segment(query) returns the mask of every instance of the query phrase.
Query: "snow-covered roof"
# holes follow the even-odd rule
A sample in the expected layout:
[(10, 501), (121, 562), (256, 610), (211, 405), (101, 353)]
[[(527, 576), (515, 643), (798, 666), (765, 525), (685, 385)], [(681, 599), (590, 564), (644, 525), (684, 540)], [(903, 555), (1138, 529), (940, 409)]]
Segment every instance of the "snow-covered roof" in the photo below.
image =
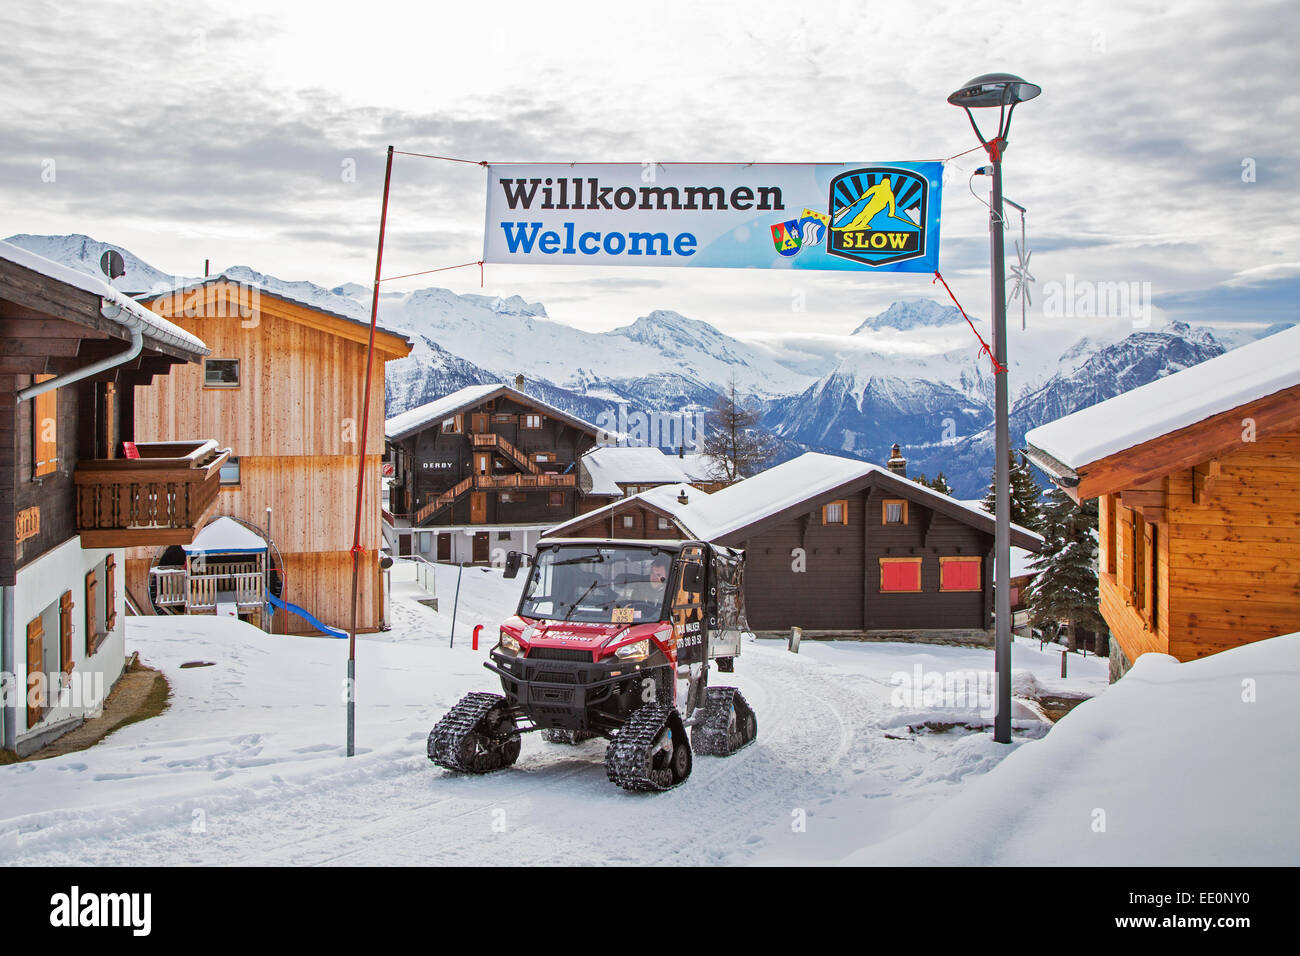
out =
[(708, 478), (708, 467), (703, 455), (693, 454), (688, 455), (666, 454), (659, 448), (646, 446), (624, 446), (606, 445), (596, 447), (583, 456), (583, 465), (591, 478), (592, 486), (588, 494), (599, 496), (617, 496), (623, 494), (619, 484), (641, 484), (702, 481)]
[(244, 553), (261, 552), (267, 549), (267, 542), (258, 534), (231, 517), (222, 516), (213, 520), (201, 529), (190, 544), (181, 546), (189, 554), (202, 553)]
[(1073, 470), (1218, 414), (1300, 384), (1300, 326), (1295, 326), (1033, 429), (1025, 436), (1028, 444)]
[(116, 315), (100, 315), (128, 330), (138, 323), (145, 338), (200, 355), (207, 355), (210, 351), (202, 340), (149, 310), (102, 279), (74, 269), (7, 242), (0, 241), (0, 258), (80, 290), (99, 296), (106, 304), (121, 309)]
[[(158, 301), (165, 298), (176, 298), (193, 289), (219, 282), (225, 282), (256, 289), (259, 293), (368, 329), (370, 324), (368, 313), (365, 319), (330, 308), (310, 299), (291, 295), (282, 287), (272, 287), (266, 280), (271, 277), (261, 277), (263, 281), (258, 281), (253, 277), (261, 275), (243, 267), (237, 267), (199, 279), (184, 279), (165, 287), (158, 287), (140, 296), (141, 301)], [(410, 339), (406, 334), (381, 325), (376, 325), (377, 332), (401, 339), (410, 345)]]
[(505, 394), (519, 403), (539, 409), (551, 416), (568, 422), (593, 434), (597, 432), (596, 426), (539, 399), (501, 383), (468, 386), (435, 400), (387, 419), (385, 425), (387, 439), (396, 440), (421, 430), (434, 423), (440, 422), (466, 408), (472, 407), (498, 394)]
[[(642, 503), (673, 516), (689, 535), (699, 536), (681, 517), (695, 502), (708, 498), (709, 494), (688, 484), (675, 483), (655, 487), (639, 494), (616, 500), (602, 507), (582, 514), (550, 529), (545, 533), (545, 537), (563, 537), (565, 532), (590, 522), (595, 518), (608, 515), (613, 511), (624, 511), (634, 503)], [(683, 493), (691, 503), (683, 506), (678, 499)]]
[[(995, 517), (987, 512), (897, 475), (882, 467), (868, 462), (819, 453), (809, 452), (714, 493), (703, 500), (681, 507), (680, 516), (697, 536), (711, 540), (720, 538), (861, 478), (874, 474), (906, 491), (911, 496), (927, 499), (942, 510), (958, 509), (969, 513), (980, 526), (991, 526)], [(1013, 524), (1014, 530), (1036, 540), (1042, 539), (1033, 532)]]
[[(686, 533), (702, 540), (715, 541), (855, 481), (875, 474), (905, 495), (927, 500), (938, 510), (953, 513), (991, 532), (996, 519), (988, 512), (901, 477), (880, 466), (860, 460), (810, 452), (710, 494), (685, 484), (663, 485), (584, 514), (552, 529), (551, 536), (588, 522), (594, 517), (640, 500), (671, 515)], [(1042, 542), (1041, 536), (1014, 523), (1011, 530), (1033, 542)], [(689, 503), (683, 504), (677, 499), (684, 491)]]

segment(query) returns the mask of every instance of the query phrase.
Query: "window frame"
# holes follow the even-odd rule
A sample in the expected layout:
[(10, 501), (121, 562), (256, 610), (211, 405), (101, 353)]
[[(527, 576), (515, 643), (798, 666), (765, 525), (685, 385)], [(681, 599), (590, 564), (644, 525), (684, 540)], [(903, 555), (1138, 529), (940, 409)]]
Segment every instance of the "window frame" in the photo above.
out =
[(458, 413), (443, 419), (440, 424), (440, 434), (464, 434), (463, 414)]
[(563, 507), (564, 503), (564, 495), (563, 491), (550, 491), (548, 494), (548, 507)]
[[(848, 511), (848, 499), (839, 499), (823, 504), (821, 511), (822, 525), (837, 524), (847, 526), (849, 522)], [(840, 518), (834, 520), (829, 517), (829, 509), (837, 507), (840, 509)]]
[[(911, 594), (922, 593), (922, 557), (917, 556), (913, 557), (882, 557), (878, 559), (880, 571), (879, 584), (879, 593), (886, 594)], [(916, 567), (916, 576), (917, 586), (913, 589), (885, 588), (885, 582), (884, 569), (886, 564), (910, 564)]]
[[(545, 417), (540, 413), (531, 413), (520, 413), (519, 420), (519, 427), (523, 430), (540, 430), (544, 427)], [(532, 420), (536, 420), (537, 424), (531, 424)]]
[[(977, 556), (958, 555), (956, 556), (940, 556), (940, 584), (939, 589), (940, 593), (974, 593), (983, 591), (984, 581), (983, 557)], [(947, 587), (944, 583), (944, 567), (950, 564), (974, 564), (977, 569), (977, 584), (973, 587)]]
[[(236, 490), (241, 486), (242, 478), (242, 470), (239, 456), (230, 455), (219, 470), (219, 490)], [(234, 481), (228, 481), (224, 476), (226, 468), (234, 467), (236, 476)]]
[[(909, 522), (909, 512), (907, 499), (883, 499), (881, 505), (881, 525), (901, 525), (906, 526)], [(902, 520), (897, 522), (892, 522), (888, 520), (888, 510), (890, 505), (901, 505), (902, 511)]]
[[(241, 362), (240, 358), (208, 357), (203, 359), (203, 388), (221, 390), (238, 389), (243, 386), (240, 367)], [(230, 362), (234, 363), (235, 382), (214, 382), (209, 380), (209, 366), (216, 362)]]

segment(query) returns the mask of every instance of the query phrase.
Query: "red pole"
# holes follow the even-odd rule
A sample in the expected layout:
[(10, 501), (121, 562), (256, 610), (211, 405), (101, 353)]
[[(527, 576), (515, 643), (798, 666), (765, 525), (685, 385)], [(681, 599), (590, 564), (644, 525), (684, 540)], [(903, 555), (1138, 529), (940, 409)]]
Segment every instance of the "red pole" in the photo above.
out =
[(474, 651), (478, 649), (479, 636), (484, 626), (480, 624), (474, 627), (472, 639), (472, 648)]
[(361, 426), (353, 544), (352, 550), (351, 621), (349, 632), (349, 652), (347, 672), (347, 730), (346, 753), (350, 758), (355, 752), (355, 654), (360, 556), (364, 551), (360, 542), (363, 496), (365, 481), (365, 459), (368, 435), (368, 424), (374, 347), (382, 270), (382, 261), (394, 147), (388, 146), (384, 183), (367, 354), (365, 382), (362, 397)]

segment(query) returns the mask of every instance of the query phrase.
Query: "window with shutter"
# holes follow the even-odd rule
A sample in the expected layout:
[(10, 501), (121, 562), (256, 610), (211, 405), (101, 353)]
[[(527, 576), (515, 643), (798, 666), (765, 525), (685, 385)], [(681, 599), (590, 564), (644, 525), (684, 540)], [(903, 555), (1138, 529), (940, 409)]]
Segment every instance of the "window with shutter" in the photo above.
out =
[(921, 588), (921, 558), (880, 558), (880, 592), (919, 592)]
[(111, 553), (106, 557), (105, 584), (105, 631), (110, 633), (115, 630), (116, 618), (115, 554)]
[(940, 557), (941, 568), (940, 591), (977, 591), (981, 589), (981, 559), (977, 557)]
[(27, 728), (32, 728), (42, 719), (47, 701), (45, 683), (43, 655), (44, 632), (42, 619), (38, 617), (27, 623)]
[(70, 674), (74, 666), (72, 656), (72, 634), (73, 630), (72, 613), (74, 606), (71, 591), (66, 591), (61, 595), (59, 613), (61, 669), (64, 674)]
[[(57, 388), (36, 396), (33, 400), (33, 473), (36, 477), (56, 473), (58, 465), (57, 426)], [(34, 375), (33, 383), (39, 383), (52, 379), (54, 375)]]
[(85, 629), (84, 646), (85, 653), (88, 657), (95, 649), (98, 630), (95, 616), (97, 604), (96, 593), (98, 583), (93, 569), (86, 573), (85, 580), (85, 602), (84, 625)]

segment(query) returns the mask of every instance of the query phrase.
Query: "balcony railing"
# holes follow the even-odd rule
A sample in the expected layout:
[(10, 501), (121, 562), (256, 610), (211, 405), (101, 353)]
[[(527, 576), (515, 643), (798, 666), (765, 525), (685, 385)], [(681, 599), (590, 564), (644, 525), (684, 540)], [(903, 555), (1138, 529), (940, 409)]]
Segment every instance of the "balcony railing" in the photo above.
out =
[(220, 449), (215, 440), (199, 441), (137, 443), (139, 458), (97, 459), (79, 462), (74, 473), (77, 499), (77, 526), (83, 547), (95, 548), (188, 544), (216, 499), (220, 483), (220, 469), (230, 455), (230, 449)]

